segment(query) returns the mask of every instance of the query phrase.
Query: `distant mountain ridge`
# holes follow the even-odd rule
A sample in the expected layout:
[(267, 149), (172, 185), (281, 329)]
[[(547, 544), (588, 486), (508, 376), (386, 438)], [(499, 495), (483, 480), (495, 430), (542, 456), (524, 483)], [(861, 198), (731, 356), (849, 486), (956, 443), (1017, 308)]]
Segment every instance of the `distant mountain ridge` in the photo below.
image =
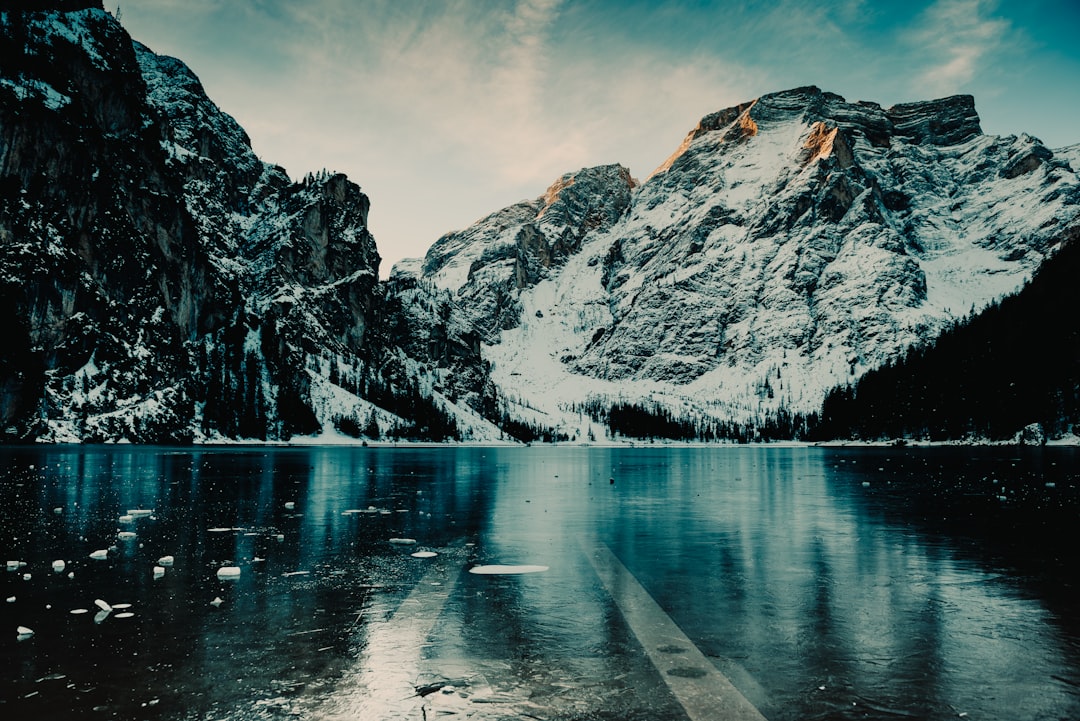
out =
[(817, 412), (828, 391), (931, 341), (958, 319), (1017, 288), (1080, 228), (1080, 145), (1054, 153), (1033, 138), (985, 136), (968, 96), (882, 108), (809, 87), (767, 95), (704, 117), (673, 155), (642, 183), (617, 164), (565, 173), (540, 197), (515, 204), (436, 241), (425, 258), (401, 264), (380, 284), (378, 248), (367, 228), (368, 198), (343, 175), (321, 171), (299, 183), (255, 156), (243, 128), (210, 101), (190, 68), (134, 42), (99, 2), (24, 2), (0, 14), (0, 79), (0, 308), (13, 320), (0, 361), (0, 435), (4, 440), (177, 442), (404, 437), (437, 440), (603, 439), (628, 428), (619, 419), (657, 418), (667, 434), (738, 437), (801, 432), (792, 419)]

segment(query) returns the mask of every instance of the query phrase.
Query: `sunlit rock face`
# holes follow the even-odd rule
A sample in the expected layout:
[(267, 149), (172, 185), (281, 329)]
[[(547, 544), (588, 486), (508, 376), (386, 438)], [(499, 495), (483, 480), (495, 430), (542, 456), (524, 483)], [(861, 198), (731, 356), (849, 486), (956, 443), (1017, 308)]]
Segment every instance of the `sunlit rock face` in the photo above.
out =
[[(583, 401), (643, 400), (700, 418), (755, 418), (778, 409), (813, 412), (827, 390), (936, 337), (943, 328), (1019, 287), (1079, 224), (1080, 184), (1066, 151), (1060, 158), (1032, 137), (983, 135), (971, 96), (959, 96), (886, 108), (807, 87), (769, 95), (708, 115), (691, 131), (676, 152), (639, 186), (618, 165), (578, 172), (557, 182), (545, 198), (513, 205), (435, 243), (418, 272), (419, 278), (451, 293), (461, 307), (460, 321), (485, 339), (483, 353), (500, 396), (517, 400), (522, 414), (572, 429)], [(575, 191), (567, 212), (551, 213), (568, 191)]]
[(0, 53), (5, 59), (0, 77), (0, 296), (3, 312), (15, 321), (0, 368), (0, 429), (7, 439), (179, 441), (220, 437), (280, 438), (319, 431), (326, 419), (311, 393), (332, 359), (357, 374), (369, 358), (366, 337), (378, 293), (378, 255), (367, 227), (368, 198), (343, 176), (324, 173), (295, 185), (281, 169), (259, 161), (239, 124), (208, 100), (197, 78), (178, 60), (157, 55), (135, 42), (98, 3), (28, 3), (28, 11), (0, 14)]

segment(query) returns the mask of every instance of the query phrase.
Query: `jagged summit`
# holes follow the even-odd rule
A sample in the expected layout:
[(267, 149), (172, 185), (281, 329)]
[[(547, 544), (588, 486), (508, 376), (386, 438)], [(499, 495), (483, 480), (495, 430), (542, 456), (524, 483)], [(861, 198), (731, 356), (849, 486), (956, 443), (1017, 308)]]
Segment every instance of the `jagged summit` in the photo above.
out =
[(899, 104), (886, 109), (874, 102), (864, 101), (849, 103), (840, 95), (823, 91), (814, 85), (766, 94), (754, 100), (738, 104), (707, 115), (690, 131), (679, 148), (654, 171), (652, 175), (667, 171), (695, 140), (709, 134), (716, 134), (719, 141), (728, 143), (742, 141), (793, 120), (820, 124), (825, 131), (842, 130), (849, 145), (863, 141), (874, 147), (888, 147), (893, 137), (901, 138), (910, 143), (943, 146), (959, 144), (983, 133), (972, 95), (958, 95), (934, 100)]
[[(659, 405), (703, 418), (760, 418), (762, 413), (816, 410), (825, 392), (931, 339), (956, 319), (1015, 289), (1080, 226), (1080, 183), (1072, 167), (1033, 138), (984, 136), (970, 95), (886, 107), (870, 102), (853, 103), (813, 86), (768, 94), (705, 116), (654, 174), (640, 185), (609, 181), (594, 187), (618, 212), (589, 228), (574, 214), (560, 224), (546, 205), (582, 184), (565, 175), (541, 199), (512, 206), (434, 244), (420, 276), (456, 295), (458, 324), (476, 328), (491, 345), (481, 349), (500, 395), (521, 405), (507, 412), (567, 429), (583, 403), (605, 408), (618, 399)], [(556, 263), (550, 238), (574, 237)], [(532, 243), (540, 229), (546, 244)]]

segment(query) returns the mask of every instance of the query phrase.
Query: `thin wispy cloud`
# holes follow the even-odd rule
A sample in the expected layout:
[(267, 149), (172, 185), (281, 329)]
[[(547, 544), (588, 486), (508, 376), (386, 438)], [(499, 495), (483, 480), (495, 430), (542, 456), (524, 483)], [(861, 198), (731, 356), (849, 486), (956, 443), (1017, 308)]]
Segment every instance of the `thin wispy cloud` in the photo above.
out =
[(982, 72), (992, 67), (996, 60), (1010, 49), (1014, 39), (1011, 22), (995, 15), (999, 3), (994, 0), (939, 0), (925, 11), (918, 26), (911, 35), (910, 42), (924, 57), (927, 65), (915, 78), (916, 89), (938, 95), (959, 92)]
[[(1034, 16), (1059, 35), (1076, 13), (1073, 0), (1037, 0), (1038, 11), (1017, 12), (1020, 0), (765, 0), (748, 3), (701, 0), (347, 0), (141, 0), (124, 8), (124, 20), (135, 37), (190, 64), (215, 100), (246, 128), (260, 157), (286, 167), (295, 178), (323, 167), (345, 172), (372, 197), (371, 226), (387, 261), (423, 253), (437, 237), (517, 200), (536, 197), (561, 174), (586, 166), (619, 162), (643, 178), (662, 162), (703, 115), (763, 94), (810, 83), (852, 98), (892, 103), (966, 91), (976, 93), (983, 118), (1009, 117), (1003, 131), (1041, 131), (1028, 124), (1033, 117), (1060, 129), (1061, 144), (1077, 140), (1068, 112), (1029, 113), (1036, 87), (1072, 87), (1075, 83), (1055, 81), (1062, 66), (1030, 63)], [(1020, 77), (1030, 104), (1007, 103), (1005, 88), (1015, 97)], [(1072, 37), (1054, 48), (1080, 62)]]

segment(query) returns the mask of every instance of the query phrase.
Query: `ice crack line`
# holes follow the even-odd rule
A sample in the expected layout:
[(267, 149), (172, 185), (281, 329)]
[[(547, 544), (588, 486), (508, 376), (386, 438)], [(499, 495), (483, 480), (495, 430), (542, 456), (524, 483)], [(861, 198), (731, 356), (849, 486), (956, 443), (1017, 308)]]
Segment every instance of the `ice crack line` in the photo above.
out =
[(606, 545), (598, 542), (591, 552), (586, 553), (603, 584), (616, 603), (631, 630), (643, 647), (649, 659), (692, 721), (765, 721), (764, 717), (688, 638)]

